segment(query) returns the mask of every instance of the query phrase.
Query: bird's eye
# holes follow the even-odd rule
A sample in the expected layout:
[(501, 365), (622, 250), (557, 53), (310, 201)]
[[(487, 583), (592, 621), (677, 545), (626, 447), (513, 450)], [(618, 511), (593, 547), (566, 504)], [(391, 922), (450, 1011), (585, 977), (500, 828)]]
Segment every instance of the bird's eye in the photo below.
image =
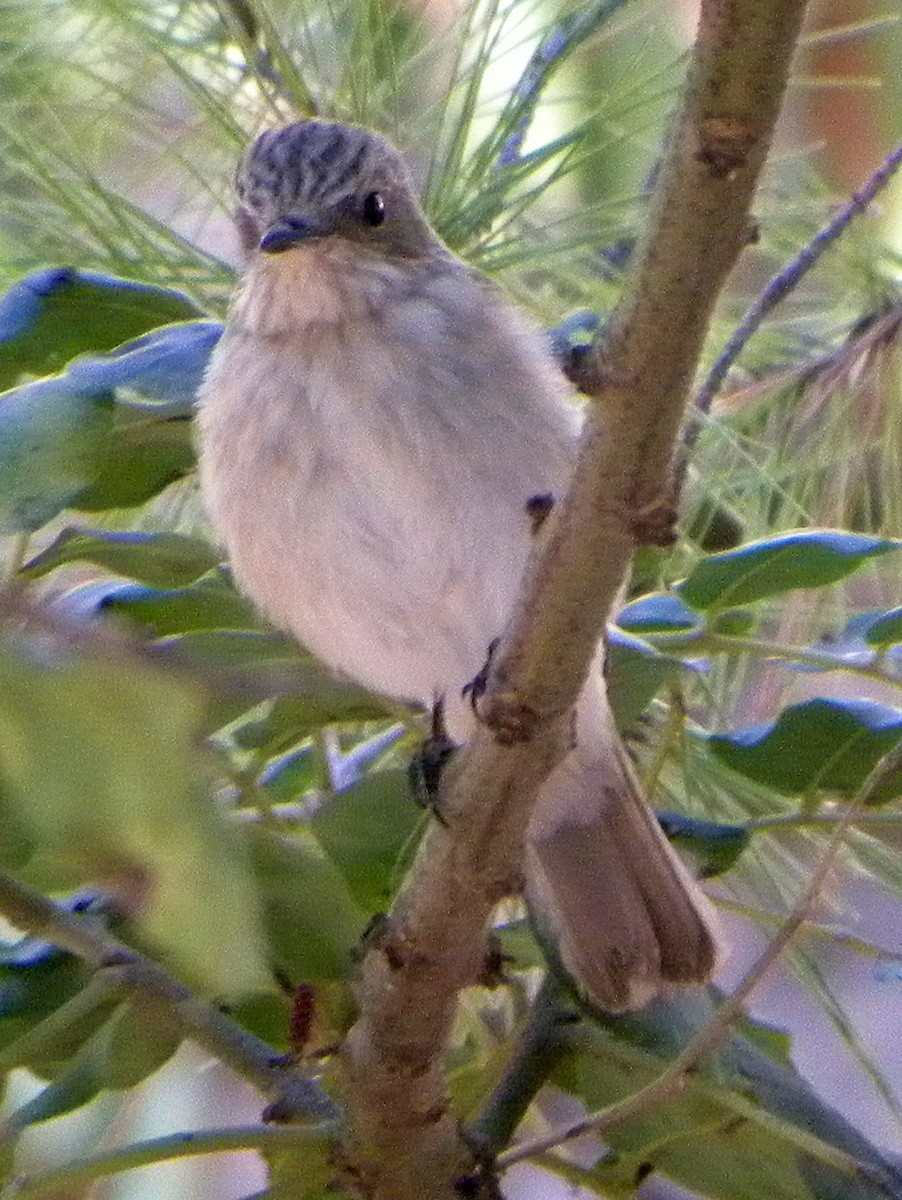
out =
[(363, 202), (362, 212), (363, 218), (370, 226), (379, 226), (385, 220), (385, 204), (381, 195), (379, 192), (373, 191), (366, 196)]

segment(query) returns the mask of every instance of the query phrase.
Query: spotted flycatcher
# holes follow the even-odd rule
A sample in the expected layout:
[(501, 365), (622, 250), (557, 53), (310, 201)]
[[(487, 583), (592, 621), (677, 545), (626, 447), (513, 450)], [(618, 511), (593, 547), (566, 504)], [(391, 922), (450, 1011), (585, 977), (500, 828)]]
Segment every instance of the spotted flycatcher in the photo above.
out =
[[(574, 464), (582, 416), (542, 337), (496, 288), (457, 260), (431, 230), (419, 206), (402, 157), (381, 137), (358, 128), (312, 120), (263, 133), (249, 150), (238, 172), (239, 219), (250, 251), (246, 275), (200, 392), (200, 476), (209, 511), (227, 549), (237, 581), (264, 613), (328, 665), (376, 692), (429, 707), (442, 695), (450, 733), (461, 742), (472, 733), (474, 716), (461, 690), (480, 671), (489, 644), (505, 627), (531, 549), (530, 497), (563, 495)], [(563, 965), (587, 998), (612, 1011), (642, 1007), (668, 982), (702, 982), (712, 972), (716, 948), (707, 903), (667, 842), (638, 790), (606, 703), (600, 651), (577, 705), (574, 746), (542, 786), (524, 841), (525, 890)]]

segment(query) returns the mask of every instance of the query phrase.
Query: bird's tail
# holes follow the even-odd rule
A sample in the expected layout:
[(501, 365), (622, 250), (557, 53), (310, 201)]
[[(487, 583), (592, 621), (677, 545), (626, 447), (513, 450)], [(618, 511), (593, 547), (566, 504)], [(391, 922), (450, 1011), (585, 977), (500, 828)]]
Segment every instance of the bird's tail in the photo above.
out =
[(544, 783), (528, 830), (525, 859), (526, 895), (534, 915), (565, 971), (588, 1000), (611, 1012), (639, 1009), (652, 1000), (668, 983), (701, 983), (710, 977), (715, 967), (719, 949), (712, 907), (666, 840), (643, 795), (613, 723), (599, 677), (590, 678), (578, 707), (576, 745)]

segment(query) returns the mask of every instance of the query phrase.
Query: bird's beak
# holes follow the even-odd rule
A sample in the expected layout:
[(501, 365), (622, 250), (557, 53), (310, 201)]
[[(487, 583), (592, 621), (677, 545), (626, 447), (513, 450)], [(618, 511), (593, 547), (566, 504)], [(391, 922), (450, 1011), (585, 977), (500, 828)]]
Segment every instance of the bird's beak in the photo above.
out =
[(325, 225), (300, 216), (286, 215), (273, 222), (265, 231), (259, 243), (259, 249), (263, 252), (269, 254), (281, 253), (301, 243), (326, 235), (330, 231)]

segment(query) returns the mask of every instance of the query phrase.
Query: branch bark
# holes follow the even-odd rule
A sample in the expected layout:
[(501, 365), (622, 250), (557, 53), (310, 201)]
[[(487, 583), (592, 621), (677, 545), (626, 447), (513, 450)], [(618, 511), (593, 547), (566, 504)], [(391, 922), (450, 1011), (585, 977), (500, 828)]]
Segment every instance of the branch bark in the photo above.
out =
[(684, 91), (630, 282), (604, 336), (586, 357), (579, 382), (591, 404), (572, 490), (546, 523), (543, 545), (498, 651), (481, 706), (484, 725), (449, 773), (441, 804), (448, 825), (435, 825), (426, 839), (383, 933), (373, 941), (362, 963), (359, 990), (361, 1015), (344, 1048), (351, 1128), (345, 1183), (374, 1200), (456, 1197), (454, 1181), (473, 1166), (448, 1107), (442, 1064), (460, 990), (478, 979), (489, 918), (497, 899), (517, 888), (522, 837), (537, 788), (564, 749), (572, 708), (636, 545), (666, 538), (672, 523), (672, 460), (700, 351), (720, 289), (748, 237), (750, 204), (769, 148), (805, 7), (803, 0), (703, 0), (698, 34)]

